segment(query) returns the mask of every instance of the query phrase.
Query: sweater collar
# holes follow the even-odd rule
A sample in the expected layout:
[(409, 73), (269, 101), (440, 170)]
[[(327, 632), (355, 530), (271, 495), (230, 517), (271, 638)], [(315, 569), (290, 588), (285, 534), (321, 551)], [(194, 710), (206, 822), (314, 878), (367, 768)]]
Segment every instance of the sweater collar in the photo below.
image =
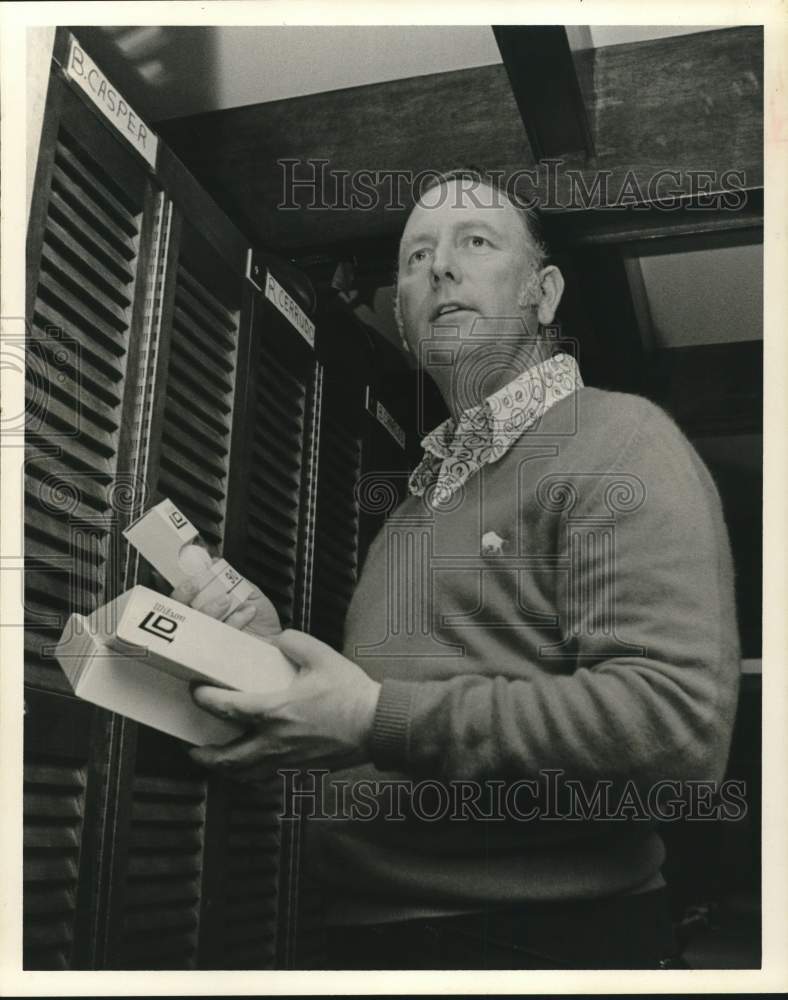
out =
[(433, 495), (435, 503), (446, 502), (467, 479), (470, 474), (485, 464), (497, 462), (527, 429), (535, 425), (553, 405), (584, 385), (575, 359), (561, 352), (527, 369), (505, 386), (489, 396), (480, 404), (465, 410), (456, 421), (450, 416), (420, 441), (425, 454), (409, 479), (409, 491), (420, 497), (434, 482), (435, 488)]

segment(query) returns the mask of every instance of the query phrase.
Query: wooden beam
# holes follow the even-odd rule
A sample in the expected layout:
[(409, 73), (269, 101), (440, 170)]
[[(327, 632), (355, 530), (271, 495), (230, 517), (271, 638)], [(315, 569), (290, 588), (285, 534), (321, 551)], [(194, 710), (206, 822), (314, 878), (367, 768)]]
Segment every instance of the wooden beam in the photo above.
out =
[(666, 241), (688, 239), (696, 243), (702, 234), (710, 241), (730, 245), (735, 241), (753, 242), (753, 234), (763, 229), (763, 187), (717, 192), (711, 196), (690, 196), (676, 199), (675, 203), (664, 200), (646, 201), (617, 207), (597, 208), (581, 211), (543, 213), (543, 225), (548, 244), (555, 248), (613, 244), (652, 243), (659, 253)]
[[(504, 65), (492, 65), (319, 94), (160, 123), (156, 128), (255, 246), (280, 251), (399, 234), (410, 203), (409, 184), (395, 171), (445, 170), (470, 161), (503, 171), (506, 178), (535, 165)], [(586, 215), (593, 211), (612, 211), (620, 218), (626, 206), (651, 204), (661, 197), (699, 198), (704, 190), (756, 189), (763, 185), (763, 144), (762, 27), (745, 26), (575, 52), (580, 79), (594, 82), (584, 89), (586, 115), (592, 124), (596, 153), (593, 164), (580, 155), (569, 155), (537, 175), (533, 195), (550, 216)], [(342, 184), (348, 187), (361, 169), (367, 171), (368, 205), (343, 205)], [(285, 158), (301, 164), (290, 172), (311, 183), (294, 191), (293, 208), (282, 209)], [(399, 176), (401, 203), (390, 194)]]
[(593, 155), (594, 145), (585, 105), (566, 29), (561, 26), (534, 26), (511, 25), (492, 27), (535, 160), (572, 153), (588, 158)]

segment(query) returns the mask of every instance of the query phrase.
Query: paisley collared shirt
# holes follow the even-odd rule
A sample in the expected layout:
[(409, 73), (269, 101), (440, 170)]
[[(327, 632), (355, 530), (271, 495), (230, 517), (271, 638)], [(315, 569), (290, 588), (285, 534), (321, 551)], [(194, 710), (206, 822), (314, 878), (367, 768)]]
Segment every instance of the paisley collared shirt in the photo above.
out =
[(498, 461), (525, 431), (536, 424), (551, 407), (584, 385), (575, 359), (568, 355), (559, 353), (523, 371), (511, 382), (485, 399), (483, 403), (464, 411), (457, 422), (451, 416), (420, 441), (425, 454), (409, 479), (409, 491), (420, 497), (429, 489), (429, 502), (435, 507), (448, 503), (456, 492), (480, 466)]

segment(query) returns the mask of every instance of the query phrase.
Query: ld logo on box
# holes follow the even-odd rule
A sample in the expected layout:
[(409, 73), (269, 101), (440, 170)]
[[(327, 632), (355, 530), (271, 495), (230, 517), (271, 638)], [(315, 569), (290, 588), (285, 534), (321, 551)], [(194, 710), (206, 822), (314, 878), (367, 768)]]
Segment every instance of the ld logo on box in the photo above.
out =
[(179, 529), (186, 525), (188, 523), (186, 518), (178, 510), (174, 510), (169, 514), (170, 519), (175, 526)]
[(138, 627), (147, 632), (163, 639), (168, 642), (172, 642), (174, 633), (178, 627), (178, 623), (167, 617), (152, 610), (143, 618)]

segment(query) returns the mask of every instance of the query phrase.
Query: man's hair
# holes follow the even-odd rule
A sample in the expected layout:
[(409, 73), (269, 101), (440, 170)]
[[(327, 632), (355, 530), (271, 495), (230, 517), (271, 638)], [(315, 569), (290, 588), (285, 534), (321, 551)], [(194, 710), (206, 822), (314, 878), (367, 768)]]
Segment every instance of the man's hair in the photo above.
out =
[[(517, 211), (522, 220), (530, 255), (531, 274), (530, 279), (544, 267), (548, 256), (548, 250), (542, 238), (540, 221), (535, 208), (521, 204), (516, 195), (509, 192), (501, 181), (500, 175), (474, 166), (456, 168), (446, 172), (434, 174), (424, 183), (416, 194), (417, 199), (422, 199), (427, 192), (454, 181), (461, 181), (461, 189), (467, 191), (479, 186), (488, 187), (493, 193), (499, 205), (504, 199)], [(393, 273), (395, 293), (394, 298), (394, 313), (396, 322), (404, 348), (408, 350), (404, 335), (404, 327), (399, 304), (399, 247)], [(533, 280), (527, 280), (524, 284), (524, 292), (530, 297), (534, 294)]]

